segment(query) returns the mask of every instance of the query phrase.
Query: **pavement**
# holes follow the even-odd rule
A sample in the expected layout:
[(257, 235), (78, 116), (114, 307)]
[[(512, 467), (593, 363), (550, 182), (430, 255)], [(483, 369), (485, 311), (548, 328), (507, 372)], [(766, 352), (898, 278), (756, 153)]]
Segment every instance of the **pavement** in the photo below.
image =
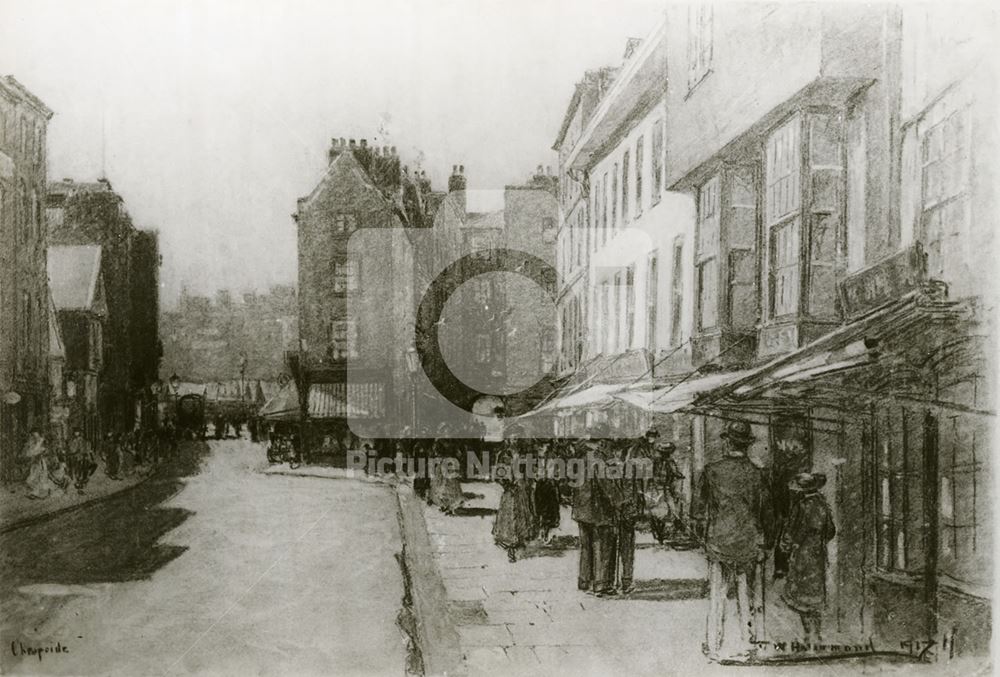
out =
[[(390, 487), (369, 483), (266, 475), (263, 450), (246, 440), (211, 441), (190, 452), (191, 466), (172, 478), (158, 476), (97, 503), (0, 535), (0, 604), (3, 608), (0, 669), (3, 674), (127, 675), (202, 674), (219, 675), (402, 675), (408, 662), (407, 639), (397, 625), (406, 590), (397, 556), (402, 550), (394, 491)], [(36, 655), (35, 648), (52, 650)]]
[(140, 468), (135, 474), (114, 481), (104, 473), (103, 462), (99, 461), (100, 466), (88, 483), (83, 494), (79, 494), (72, 484), (65, 490), (57, 489), (47, 497), (42, 499), (33, 499), (28, 496), (29, 490), (23, 482), (5, 483), (0, 493), (0, 533), (15, 529), (24, 524), (33, 522), (53, 514), (104, 499), (113, 494), (130, 488), (146, 479), (152, 470), (148, 468)]
[[(499, 504), (500, 488), (490, 483), (464, 483), (465, 494), (478, 497), (468, 503), (470, 515), (449, 516), (415, 498), (407, 485), (399, 486), (405, 524), (407, 508), (420, 514), (410, 520), (426, 524), (427, 551), (407, 541), (407, 555), (411, 569), (428, 568), (423, 559), (433, 561), (432, 572), (422, 583), (430, 590), (424, 610), (414, 605), (420, 619), (435, 624), (431, 637), (421, 637), (425, 664), (442, 668), (427, 674), (472, 675), (732, 675), (734, 670), (751, 669), (766, 673), (839, 675), (846, 671), (859, 674), (968, 674), (975, 663), (954, 663), (945, 671), (942, 665), (917, 665), (901, 656), (813, 657), (792, 665), (765, 664), (749, 668), (710, 662), (700, 651), (705, 637), (707, 565), (699, 551), (676, 551), (654, 543), (650, 535), (639, 532), (635, 566), (637, 593), (626, 597), (598, 598), (576, 590), (578, 555), (575, 526), (566, 507), (554, 539), (559, 547), (530, 546), (516, 562), (509, 562), (505, 552), (492, 543), (492, 511)], [(767, 606), (767, 638), (778, 641), (793, 640), (800, 634), (798, 617), (774, 598)], [(738, 653), (735, 605), (730, 601), (724, 655)]]

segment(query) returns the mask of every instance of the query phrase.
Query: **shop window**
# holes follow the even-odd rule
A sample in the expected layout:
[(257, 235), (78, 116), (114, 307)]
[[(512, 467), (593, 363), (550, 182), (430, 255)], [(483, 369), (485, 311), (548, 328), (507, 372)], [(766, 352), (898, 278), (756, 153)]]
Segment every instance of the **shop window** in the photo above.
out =
[(718, 259), (720, 243), (720, 177), (716, 175), (707, 181), (698, 191), (698, 209), (697, 224), (698, 228), (697, 269), (698, 293), (698, 328), (703, 331), (713, 328), (718, 324)]
[(659, 279), (658, 274), (658, 252), (652, 252), (648, 257), (647, 263), (646, 286), (646, 320), (645, 347), (652, 352), (657, 349), (657, 308)]
[(713, 6), (709, 3), (689, 5), (688, 12), (687, 78), (688, 89), (691, 90), (707, 76), (711, 69), (713, 53), (713, 32), (714, 25)]
[(941, 417), (939, 424), (939, 569), (944, 581), (960, 584), (987, 585), (990, 581), (992, 542), (990, 528), (990, 483), (986, 462), (989, 458), (989, 422), (978, 416), (963, 414), (954, 414)]
[(876, 479), (878, 514), (878, 565), (881, 570), (920, 574), (924, 568), (923, 513), (923, 433), (924, 419), (920, 412), (902, 408), (878, 412), (876, 429)]

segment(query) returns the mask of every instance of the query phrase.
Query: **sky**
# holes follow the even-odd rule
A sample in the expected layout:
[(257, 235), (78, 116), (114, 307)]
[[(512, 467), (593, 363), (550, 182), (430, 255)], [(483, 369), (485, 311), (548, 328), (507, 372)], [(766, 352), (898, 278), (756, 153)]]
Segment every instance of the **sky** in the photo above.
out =
[(659, 19), (663, 3), (657, 0), (506, 0), (458, 1), (184, 0), (129, 2), (118, 0), (0, 0), (0, 74), (12, 74), (55, 111), (48, 133), (48, 178), (90, 180), (105, 176), (123, 197), (137, 227), (158, 229), (163, 255), (161, 304), (171, 306), (182, 288), (209, 295), (219, 288), (265, 291), (272, 284), (295, 283), (296, 251), (293, 213), (297, 198), (309, 193), (323, 173), (330, 137), (367, 138), (371, 144), (397, 146), (404, 164), (423, 167), (437, 188), (444, 188), (452, 165), (465, 164), (470, 189), (488, 190), (526, 179), (538, 164), (555, 165), (552, 145), (574, 85), (586, 69), (621, 63), (627, 37), (643, 37)]

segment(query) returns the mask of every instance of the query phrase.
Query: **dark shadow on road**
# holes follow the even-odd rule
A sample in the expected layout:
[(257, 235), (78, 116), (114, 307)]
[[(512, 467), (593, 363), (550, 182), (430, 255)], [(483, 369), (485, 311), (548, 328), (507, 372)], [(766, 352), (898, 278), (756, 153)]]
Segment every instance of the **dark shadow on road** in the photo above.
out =
[(0, 592), (5, 596), (18, 587), (39, 583), (84, 584), (128, 581), (146, 578), (185, 551), (185, 547), (156, 544), (161, 537), (182, 523), (193, 513), (182, 509), (157, 507), (183, 488), (181, 478), (197, 474), (201, 462), (208, 453), (208, 445), (203, 442), (180, 443), (176, 457), (160, 466), (154, 475), (142, 483), (93, 504), (0, 535)]

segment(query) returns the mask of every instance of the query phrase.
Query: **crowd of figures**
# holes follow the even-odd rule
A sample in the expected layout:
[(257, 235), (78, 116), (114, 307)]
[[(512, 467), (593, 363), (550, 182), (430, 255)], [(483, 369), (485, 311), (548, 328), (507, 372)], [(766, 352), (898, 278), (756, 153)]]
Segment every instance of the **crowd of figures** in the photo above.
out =
[[(707, 464), (697, 479), (690, 507), (686, 509), (679, 490), (683, 477), (674, 459), (675, 445), (660, 441), (656, 429), (649, 429), (640, 439), (613, 439), (608, 428), (596, 425), (585, 439), (544, 440), (519, 438), (523, 431), (509, 430), (510, 437), (500, 445), (492, 469), (533, 467), (535, 473), (492, 473), (503, 490), (492, 530), (494, 541), (514, 563), (531, 541), (548, 542), (560, 521), (560, 505), (568, 505), (579, 532), (578, 589), (601, 598), (633, 592), (637, 529), (647, 527), (659, 543), (678, 548), (701, 547), (708, 563), (708, 609), (705, 654), (719, 660), (723, 643), (726, 600), (735, 592), (743, 648), (752, 654), (755, 640), (764, 636), (765, 566), (773, 555), (772, 578), (786, 578), (780, 600), (800, 616), (806, 642), (821, 641), (821, 617), (826, 604), (827, 545), (836, 533), (830, 508), (821, 492), (827, 478), (820, 473), (800, 473), (792, 478), (782, 492), (791, 503), (778, 511), (766, 471), (746, 457), (754, 438), (749, 423), (732, 420), (720, 436), (715, 461)], [(466, 500), (461, 483), (464, 473), (448, 473), (442, 463), (429, 463), (429, 472), (414, 475), (414, 492), (447, 514), (458, 514)], [(461, 463), (460, 453), (469, 447), (463, 440), (450, 439), (446, 427), (434, 439), (398, 440), (396, 450), (405, 457), (428, 460), (452, 458)], [(582, 481), (551, 472), (567, 466), (550, 461), (583, 458), (585, 471)], [(643, 473), (627, 472), (629, 463), (645, 460)], [(617, 465), (619, 472), (607, 471)]]
[(175, 456), (177, 448), (176, 428), (169, 419), (159, 429), (139, 429), (119, 433), (107, 432), (95, 448), (77, 427), (67, 442), (54, 432), (46, 436), (38, 428), (31, 430), (21, 458), (28, 466), (25, 482), (29, 498), (37, 500), (45, 499), (56, 493), (66, 493), (72, 484), (78, 494), (83, 494), (92, 477), (100, 470), (110, 479), (116, 481), (147, 474), (164, 461)]

